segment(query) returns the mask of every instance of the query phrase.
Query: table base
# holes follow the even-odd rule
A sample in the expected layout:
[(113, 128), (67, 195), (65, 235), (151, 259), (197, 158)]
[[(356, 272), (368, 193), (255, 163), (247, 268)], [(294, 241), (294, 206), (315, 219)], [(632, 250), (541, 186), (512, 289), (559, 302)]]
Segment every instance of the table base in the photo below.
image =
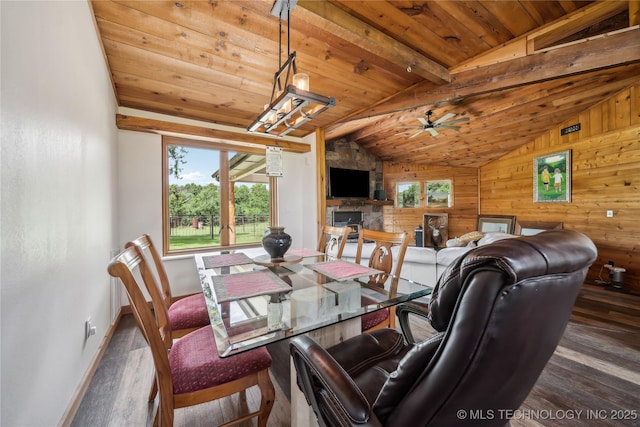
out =
[[(291, 397), (291, 427), (317, 427), (318, 425), (315, 414), (312, 409), (308, 404), (304, 395), (297, 385), (297, 374), (292, 360), (290, 357), (291, 383), (291, 389), (290, 393)], [(361, 333), (361, 320), (359, 316), (342, 322), (313, 331), (307, 334), (319, 343), (322, 347), (326, 348), (339, 343), (345, 340)]]

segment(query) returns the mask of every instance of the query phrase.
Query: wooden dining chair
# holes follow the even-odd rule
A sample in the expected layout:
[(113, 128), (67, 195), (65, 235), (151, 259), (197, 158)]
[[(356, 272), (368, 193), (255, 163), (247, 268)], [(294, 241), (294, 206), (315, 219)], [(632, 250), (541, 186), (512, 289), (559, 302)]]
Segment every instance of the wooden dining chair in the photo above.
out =
[(162, 300), (168, 312), (170, 326), (171, 326), (173, 338), (179, 338), (187, 334), (210, 324), (210, 319), (203, 294), (200, 292), (174, 301), (169, 280), (162, 260), (151, 238), (148, 234), (144, 234), (133, 241), (127, 243), (125, 247), (135, 245), (140, 248), (149, 265), (153, 265), (157, 280), (160, 285)]
[(328, 257), (334, 259), (340, 259), (342, 255), (348, 236), (353, 230), (349, 227), (337, 227), (326, 224), (322, 226), (318, 240), (318, 251), (323, 253)]
[[(132, 241), (126, 243), (124, 247), (138, 246), (150, 269), (155, 276), (156, 282), (159, 285), (160, 297), (168, 314), (168, 319), (173, 339), (180, 338), (189, 333), (210, 325), (210, 319), (203, 294), (201, 292), (178, 299), (174, 301), (168, 277), (162, 259), (149, 234), (145, 234)], [(155, 380), (151, 386), (149, 397), (149, 401), (154, 401), (158, 390)]]
[[(207, 402), (237, 393), (245, 393), (246, 389), (257, 385), (261, 393), (261, 401), (258, 410), (240, 416), (234, 423), (257, 417), (258, 426), (265, 427), (274, 402), (275, 390), (269, 375), (272, 359), (267, 350), (263, 347), (225, 358), (219, 358), (212, 328), (206, 327), (186, 335), (171, 345), (173, 338), (168, 319), (168, 313), (162, 300), (158, 284), (139, 247), (131, 245), (109, 262), (108, 271), (111, 276), (120, 278), (125, 287), (134, 317), (151, 350), (155, 368), (155, 378), (158, 391), (154, 413), (150, 414), (156, 426), (169, 427), (173, 425), (174, 410)], [(143, 292), (143, 286), (151, 297), (153, 311), (147, 302)]]
[[(360, 265), (362, 255), (363, 245), (365, 241), (371, 241), (375, 243), (375, 247), (373, 250), (369, 259), (369, 267), (378, 270), (382, 271), (382, 273), (370, 277), (369, 283), (373, 287), (384, 284), (390, 275), (400, 277), (401, 270), (408, 244), (407, 234), (404, 232), (390, 232), (361, 229), (359, 236), (355, 262)], [(395, 307), (379, 309), (361, 316), (361, 331), (367, 332), (386, 327), (395, 328)], [(377, 304), (375, 300), (369, 297), (363, 297), (363, 305)], [(393, 246), (398, 246), (397, 257), (394, 263), (392, 249)]]

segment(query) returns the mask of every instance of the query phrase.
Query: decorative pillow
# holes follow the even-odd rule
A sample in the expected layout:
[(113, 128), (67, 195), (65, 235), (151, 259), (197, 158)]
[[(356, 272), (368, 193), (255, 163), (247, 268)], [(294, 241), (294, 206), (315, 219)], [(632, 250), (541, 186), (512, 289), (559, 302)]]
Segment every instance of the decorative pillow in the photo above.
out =
[(473, 231), (468, 233), (467, 233), (457, 238), (457, 240), (461, 242), (464, 245), (470, 242), (472, 242), (476, 241), (480, 239), (484, 236), (484, 233), (479, 231)]
[(447, 240), (446, 245), (446, 247), (460, 247), (464, 246), (464, 243), (461, 242), (456, 238), (452, 239)]

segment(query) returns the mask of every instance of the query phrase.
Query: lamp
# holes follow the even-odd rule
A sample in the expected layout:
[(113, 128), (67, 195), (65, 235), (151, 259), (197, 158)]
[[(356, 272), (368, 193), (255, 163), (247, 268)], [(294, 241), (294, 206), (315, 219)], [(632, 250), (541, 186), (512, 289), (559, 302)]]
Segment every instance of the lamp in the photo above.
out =
[(287, 29), (287, 59), (280, 67), (274, 76), (272, 91), (269, 105), (265, 105), (264, 110), (247, 129), (250, 133), (259, 133), (275, 135), (281, 137), (296, 129), (303, 124), (311, 120), (326, 109), (335, 106), (335, 99), (331, 97), (326, 97), (309, 91), (309, 78), (307, 74), (297, 72), (296, 59), (296, 52), (290, 52), (289, 47), (290, 28), (289, 21), (290, 10), (298, 0), (276, 0), (271, 10), (271, 14), (278, 16), (280, 28), (279, 33), (279, 60), (282, 60), (282, 23), (283, 15), (286, 11)]

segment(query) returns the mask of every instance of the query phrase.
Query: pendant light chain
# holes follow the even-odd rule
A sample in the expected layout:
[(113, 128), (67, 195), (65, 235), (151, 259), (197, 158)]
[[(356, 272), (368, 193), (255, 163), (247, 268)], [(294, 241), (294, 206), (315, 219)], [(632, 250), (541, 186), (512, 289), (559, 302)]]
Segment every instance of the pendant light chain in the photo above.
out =
[[(270, 101), (269, 104), (265, 104), (264, 109), (247, 129), (250, 133), (265, 133), (281, 137), (296, 129), (327, 109), (335, 106), (335, 99), (317, 94), (309, 91), (309, 74), (297, 73), (296, 52), (291, 52), (290, 32), (291, 0), (277, 0), (271, 12), (279, 20), (278, 53), (279, 69), (275, 72)], [(287, 59), (283, 63), (283, 31), (282, 20), (284, 16), (283, 6), (287, 8), (286, 14), (287, 24), (286, 32), (287, 42)]]

